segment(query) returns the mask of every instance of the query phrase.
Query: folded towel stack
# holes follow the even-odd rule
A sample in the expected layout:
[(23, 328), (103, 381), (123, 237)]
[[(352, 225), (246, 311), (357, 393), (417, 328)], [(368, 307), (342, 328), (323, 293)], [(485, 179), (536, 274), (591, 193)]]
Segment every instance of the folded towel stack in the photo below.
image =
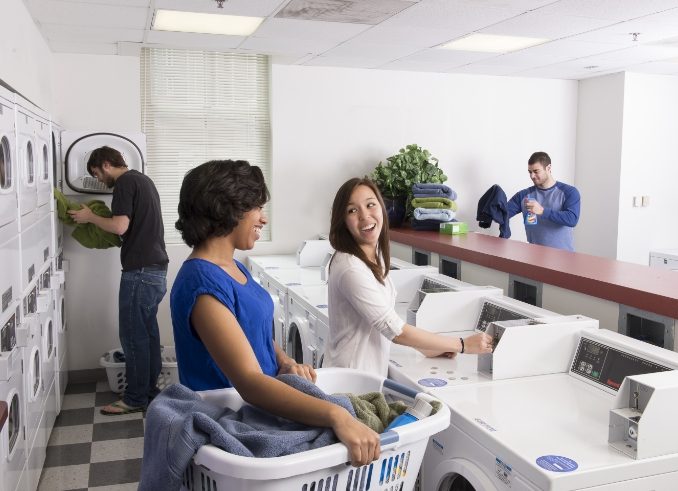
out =
[(457, 193), (447, 185), (432, 183), (415, 183), (412, 188), (414, 198), (411, 203), (414, 209), (413, 213), (412, 228), (416, 230), (431, 230), (438, 231), (441, 223), (456, 221), (455, 217), (457, 209), (457, 205), (455, 201), (457, 197)]

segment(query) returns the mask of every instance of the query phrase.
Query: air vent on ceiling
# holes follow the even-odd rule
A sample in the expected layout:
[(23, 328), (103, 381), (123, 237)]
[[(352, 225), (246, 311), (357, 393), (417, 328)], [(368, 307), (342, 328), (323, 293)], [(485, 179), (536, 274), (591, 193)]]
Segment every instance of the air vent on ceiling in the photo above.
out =
[(310, 20), (330, 22), (376, 25), (418, 2), (414, 1), (398, 0), (372, 0), (368, 2), (361, 0), (293, 0), (274, 16), (278, 18), (285, 18), (301, 20)]

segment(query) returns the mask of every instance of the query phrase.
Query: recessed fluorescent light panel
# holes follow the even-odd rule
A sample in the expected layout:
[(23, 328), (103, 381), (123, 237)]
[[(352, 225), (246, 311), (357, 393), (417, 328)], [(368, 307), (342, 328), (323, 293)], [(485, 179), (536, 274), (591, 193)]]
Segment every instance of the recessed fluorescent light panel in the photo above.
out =
[(215, 34), (237, 36), (247, 36), (253, 33), (259, 26), (264, 18), (257, 17), (235, 16), (182, 11), (157, 9), (155, 15), (152, 28), (155, 30), (209, 34)]
[(541, 44), (549, 39), (508, 36), (476, 33), (440, 46), (440, 48), (463, 51), (499, 53), (506, 53)]

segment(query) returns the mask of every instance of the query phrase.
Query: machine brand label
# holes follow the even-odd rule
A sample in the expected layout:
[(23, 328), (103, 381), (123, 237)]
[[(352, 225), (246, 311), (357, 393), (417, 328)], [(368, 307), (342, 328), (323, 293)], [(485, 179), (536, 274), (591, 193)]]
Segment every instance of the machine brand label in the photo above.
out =
[(563, 456), (553, 455), (545, 455), (536, 459), (536, 464), (545, 469), (554, 472), (570, 472), (574, 471), (578, 468), (578, 464), (573, 460)]
[(495, 471), (495, 477), (503, 483), (508, 487), (511, 488), (512, 472), (512, 468), (507, 464), (500, 460), (499, 458), (495, 458), (496, 462)]
[(479, 418), (478, 418), (473, 419), (482, 427), (491, 432), (496, 432), (497, 430), (493, 427), (487, 423), (483, 420)]

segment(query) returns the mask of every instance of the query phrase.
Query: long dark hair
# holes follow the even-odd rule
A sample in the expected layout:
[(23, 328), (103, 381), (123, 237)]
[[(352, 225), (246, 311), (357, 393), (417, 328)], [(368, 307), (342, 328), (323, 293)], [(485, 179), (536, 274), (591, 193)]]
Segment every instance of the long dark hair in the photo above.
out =
[[(332, 208), (329, 238), (331, 244), (335, 250), (351, 254), (359, 258), (370, 269), (377, 280), (383, 285), (390, 268), (390, 243), (388, 223), (388, 218), (382, 196), (376, 185), (369, 178), (356, 178), (348, 180), (340, 187), (335, 196)], [(377, 257), (377, 264), (368, 259), (346, 226), (346, 211), (353, 191), (360, 185), (368, 187), (373, 191), (382, 209), (382, 229), (378, 240)], [(383, 270), (381, 265), (382, 261), (384, 265)]]

